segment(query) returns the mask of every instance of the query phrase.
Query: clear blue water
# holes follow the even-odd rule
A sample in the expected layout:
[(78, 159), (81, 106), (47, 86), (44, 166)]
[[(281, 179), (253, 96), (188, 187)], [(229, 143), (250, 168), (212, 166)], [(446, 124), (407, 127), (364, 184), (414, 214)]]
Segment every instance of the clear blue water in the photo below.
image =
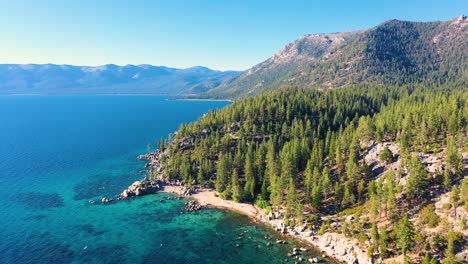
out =
[[(244, 216), (220, 210), (206, 210), (198, 212), (186, 212), (182, 210), (184, 200), (174, 200), (158, 203), (168, 194), (158, 194), (107, 205), (87, 203), (105, 196), (115, 196), (134, 181), (143, 177), (143, 162), (136, 160), (136, 156), (146, 152), (148, 141), (155, 145), (159, 139), (176, 130), (180, 123), (193, 121), (209, 110), (226, 106), (228, 102), (212, 101), (172, 101), (162, 97), (116, 96), (0, 96), (0, 238), (0, 263), (283, 263), (294, 242), (279, 247), (274, 242), (279, 236), (264, 226), (257, 226)], [(245, 230), (249, 232), (238, 240), (239, 234)], [(273, 241), (272, 247), (267, 247), (267, 241)]]

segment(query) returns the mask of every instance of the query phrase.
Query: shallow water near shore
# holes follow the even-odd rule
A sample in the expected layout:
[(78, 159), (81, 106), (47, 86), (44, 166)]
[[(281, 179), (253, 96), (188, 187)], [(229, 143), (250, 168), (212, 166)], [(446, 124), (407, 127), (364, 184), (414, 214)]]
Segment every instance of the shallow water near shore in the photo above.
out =
[[(265, 226), (257, 225), (245, 216), (222, 210), (205, 210), (197, 212), (183, 212), (184, 200), (166, 199), (170, 194), (159, 194), (103, 205), (98, 202), (90, 205), (89, 200), (98, 200), (104, 196), (113, 197), (134, 181), (142, 178), (144, 162), (136, 160), (137, 155), (147, 152), (147, 142), (155, 145), (159, 139), (176, 130), (180, 123), (193, 121), (209, 110), (226, 106), (229, 102), (217, 101), (171, 101), (163, 97), (109, 96), (0, 96), (0, 237), (0, 263), (284, 263), (288, 252), (299, 245), (292, 241), (285, 245), (278, 245), (274, 242), (280, 236)], [(316, 256), (315, 252), (309, 252), (309, 256)]]

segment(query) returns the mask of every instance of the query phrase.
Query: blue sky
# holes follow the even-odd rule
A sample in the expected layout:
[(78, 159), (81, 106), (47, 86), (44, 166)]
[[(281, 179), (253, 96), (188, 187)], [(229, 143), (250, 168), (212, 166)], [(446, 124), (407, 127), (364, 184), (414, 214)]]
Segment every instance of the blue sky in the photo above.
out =
[(147, 0), (0, 0), (0, 63), (50, 63), (84, 65), (100, 65), (110, 63), (122, 65), (129, 64), (150, 64), (184, 68), (197, 65), (201, 65), (220, 70), (241, 70), (246, 69), (268, 58), (280, 48), (304, 34), (343, 31), (369, 28), (392, 18), (416, 21), (448, 20), (467, 12), (468, 0), (452, 1), (448, 0), (402, 1), (332, 1), (299, 1), (289, 0), (281, 1), (207, 0), (189, 1), (171, 0), (167, 1)]

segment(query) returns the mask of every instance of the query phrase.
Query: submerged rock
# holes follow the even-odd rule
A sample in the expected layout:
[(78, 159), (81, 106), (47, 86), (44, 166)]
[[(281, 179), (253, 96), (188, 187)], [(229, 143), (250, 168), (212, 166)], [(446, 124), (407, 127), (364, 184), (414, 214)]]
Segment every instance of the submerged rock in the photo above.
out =
[(43, 210), (51, 208), (60, 207), (64, 207), (64, 201), (60, 194), (56, 193), (29, 192), (23, 193), (12, 193), (11, 200), (24, 206), (30, 209), (37, 210)]
[(101, 199), (101, 203), (108, 204), (106, 203), (110, 203), (114, 201), (114, 199), (106, 197), (104, 197)]

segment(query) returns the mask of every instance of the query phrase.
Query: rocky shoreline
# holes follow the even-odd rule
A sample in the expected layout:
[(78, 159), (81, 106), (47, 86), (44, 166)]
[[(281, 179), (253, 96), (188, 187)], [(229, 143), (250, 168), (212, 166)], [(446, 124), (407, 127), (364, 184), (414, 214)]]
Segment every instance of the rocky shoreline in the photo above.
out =
[(263, 209), (258, 208), (251, 204), (237, 203), (232, 201), (224, 200), (216, 196), (214, 190), (206, 189), (187, 188), (182, 186), (180, 182), (170, 183), (164, 181), (162, 175), (163, 171), (160, 161), (161, 151), (155, 151), (147, 154), (138, 156), (138, 159), (148, 161), (145, 166), (155, 172), (154, 180), (150, 180), (146, 177), (140, 181), (136, 181), (121, 193), (118, 199), (126, 199), (159, 192), (171, 193), (190, 198), (184, 205), (184, 209), (188, 211), (195, 211), (207, 208), (225, 208), (229, 210), (233, 210), (251, 217), (254, 221), (266, 224), (285, 235), (310, 245), (316, 248), (322, 252), (322, 256), (307, 259), (300, 257), (301, 250), (295, 250), (289, 255), (297, 261), (302, 261), (312, 263), (319, 263), (323, 257), (329, 257), (339, 261), (352, 264), (357, 263), (374, 263), (371, 259), (367, 257), (367, 250), (361, 248), (355, 240), (346, 237), (342, 234), (327, 232), (322, 235), (318, 235), (316, 230), (309, 230), (306, 225), (298, 226), (293, 228), (285, 225), (282, 212), (270, 212), (267, 216)]
[[(256, 207), (251, 204), (236, 203), (232, 201), (224, 200), (216, 196), (214, 190), (205, 189), (195, 190), (190, 194), (186, 196), (197, 202), (203, 206), (202, 208), (222, 208), (241, 213), (250, 217), (256, 222), (270, 226), (275, 230), (293, 239), (301, 241), (302, 243), (310, 245), (320, 251), (322, 255), (316, 258), (306, 259), (302, 260), (314, 263), (322, 258), (329, 257), (338, 261), (349, 263), (374, 263), (367, 256), (367, 251), (359, 247), (358, 242), (348, 238), (341, 234), (328, 232), (322, 235), (318, 235), (316, 230), (311, 231), (304, 225), (292, 228), (285, 225), (282, 212), (277, 212), (266, 215), (264, 210)], [(186, 193), (185, 187), (174, 185), (167, 185), (160, 191), (180, 195)], [(293, 253), (290, 257), (300, 257), (300, 252)], [(278, 239), (277, 243), (285, 243), (286, 241)]]

